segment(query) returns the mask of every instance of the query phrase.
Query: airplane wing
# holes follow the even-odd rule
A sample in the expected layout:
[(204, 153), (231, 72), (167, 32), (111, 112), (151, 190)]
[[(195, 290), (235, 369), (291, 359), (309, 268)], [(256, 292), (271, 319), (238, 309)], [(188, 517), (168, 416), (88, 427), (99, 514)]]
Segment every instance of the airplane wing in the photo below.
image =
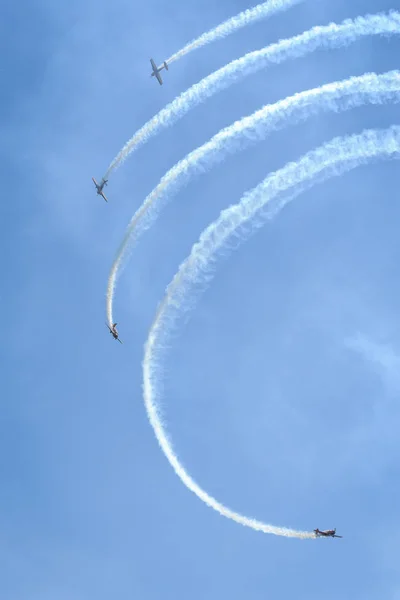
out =
[(158, 70), (157, 72), (156, 70), (155, 75), (160, 85), (164, 84), (163, 83), (161, 76)]
[(108, 201), (104, 193), (102, 191), (100, 194), (104, 199), (107, 203)]
[[(123, 343), (118, 336), (117, 340), (122, 344)], [(338, 537), (339, 537), (339, 536), (338, 535)]]

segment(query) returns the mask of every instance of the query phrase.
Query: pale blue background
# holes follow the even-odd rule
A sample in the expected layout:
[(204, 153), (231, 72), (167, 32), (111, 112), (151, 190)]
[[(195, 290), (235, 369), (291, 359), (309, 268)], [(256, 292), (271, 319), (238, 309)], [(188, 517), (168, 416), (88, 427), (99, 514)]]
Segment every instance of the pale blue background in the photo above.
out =
[(114, 343), (105, 327), (105, 290), (109, 268), (130, 217), (168, 168), (223, 127), (268, 103), (302, 90), (369, 71), (383, 72), (399, 67), (400, 40), (367, 39), (343, 50), (317, 53), (247, 77), (194, 110), (135, 154), (110, 179), (107, 204), (96, 195), (90, 176), (100, 179), (113, 157), (132, 134), (177, 94), (235, 57), (316, 25), (400, 6), (397, 0), (312, 0), (190, 54), (163, 72), (164, 86), (150, 78), (150, 55), (159, 63), (195, 37), (249, 6), (246, 0), (194, 0), (34, 1), (3, 5), (1, 24), (1, 235), (2, 385), (0, 420), (0, 597), (5, 600), (205, 599), (400, 599), (399, 439), (400, 410), (399, 163), (389, 161), (356, 171), (317, 187), (298, 198), (227, 261), (174, 343), (169, 358), (163, 408), (177, 451), (197, 481), (229, 507), (273, 524), (304, 529), (337, 527), (343, 540), (298, 541), (255, 533), (218, 516), (184, 488), (160, 452), (144, 412), (141, 393), (143, 345), (157, 305), (175, 271), (204, 227), (225, 207), (274, 170), (334, 136), (400, 122), (400, 106), (368, 107), (338, 115), (328, 114), (271, 135), (266, 141), (230, 158), (180, 192), (142, 240), (121, 279), (114, 308), (124, 346)]

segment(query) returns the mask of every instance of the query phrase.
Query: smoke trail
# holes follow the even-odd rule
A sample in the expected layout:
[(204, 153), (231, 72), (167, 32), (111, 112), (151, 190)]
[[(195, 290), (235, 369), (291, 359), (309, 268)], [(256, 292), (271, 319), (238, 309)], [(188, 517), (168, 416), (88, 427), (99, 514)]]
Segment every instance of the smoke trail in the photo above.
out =
[(332, 23), (326, 26), (317, 26), (295, 37), (282, 40), (263, 49), (249, 53), (239, 59), (235, 60), (203, 79), (183, 93), (140, 128), (126, 144), (110, 164), (103, 178), (109, 179), (111, 172), (121, 165), (127, 157), (154, 136), (162, 129), (173, 125), (190, 110), (208, 98), (233, 84), (238, 78), (247, 76), (273, 64), (278, 64), (288, 59), (299, 58), (319, 48), (328, 49), (345, 46), (356, 41), (361, 37), (372, 35), (390, 35), (400, 33), (400, 13), (392, 11), (387, 15), (381, 14), (358, 17), (353, 20), (347, 19), (340, 24)]
[(223, 38), (248, 25), (261, 20), (281, 11), (285, 10), (305, 0), (269, 0), (250, 9), (248, 9), (227, 20), (210, 31), (203, 34), (198, 38), (189, 43), (183, 48), (166, 60), (168, 64), (181, 58), (192, 51), (216, 40)]
[[(314, 538), (315, 534), (272, 526), (237, 513), (223, 505), (199, 486), (185, 469), (175, 452), (161, 421), (157, 403), (158, 365), (162, 349), (192, 290), (200, 283), (211, 279), (210, 266), (219, 250), (226, 245), (232, 235), (246, 223), (251, 223), (255, 216), (259, 215), (265, 220), (277, 212), (289, 200), (294, 198), (317, 181), (322, 181), (369, 162), (374, 159), (385, 157), (400, 158), (400, 126), (394, 126), (386, 130), (369, 130), (357, 135), (341, 138), (337, 138), (302, 157), (298, 162), (290, 163), (280, 170), (270, 175), (257, 187), (244, 195), (239, 203), (221, 212), (220, 217), (205, 230), (167, 288), (164, 298), (158, 309), (147, 339), (143, 363), (143, 383), (145, 406), (149, 420), (161, 449), (177, 475), (186, 487), (208, 506), (224, 516), (240, 524), (262, 532), (289, 537)], [(282, 194), (291, 190), (293, 192), (270, 212), (260, 215), (262, 209)]]
[(187, 184), (193, 175), (204, 172), (214, 164), (223, 160), (226, 155), (242, 149), (251, 143), (264, 138), (271, 131), (309, 117), (321, 111), (331, 110), (338, 111), (351, 109), (367, 102), (374, 104), (399, 100), (400, 80), (400, 71), (395, 71), (380, 75), (372, 73), (338, 82), (332, 83), (296, 94), (272, 105), (268, 105), (228, 127), (223, 129), (202, 146), (194, 150), (168, 171), (136, 212), (129, 225), (110, 271), (107, 288), (107, 316), (110, 327), (113, 321), (112, 308), (115, 285), (120, 267), (127, 252), (156, 217), (162, 205), (171, 195)]

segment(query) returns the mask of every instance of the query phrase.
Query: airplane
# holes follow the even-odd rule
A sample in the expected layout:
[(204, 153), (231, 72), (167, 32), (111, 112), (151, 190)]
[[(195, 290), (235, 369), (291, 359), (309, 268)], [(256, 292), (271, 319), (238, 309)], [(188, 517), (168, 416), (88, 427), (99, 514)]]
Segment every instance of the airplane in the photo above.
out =
[(117, 340), (122, 344), (122, 341), (119, 339), (117, 330), (116, 329), (117, 322), (112, 325), (112, 329), (106, 322), (106, 325), (108, 328), (113, 337)]
[(343, 536), (336, 535), (336, 528), (335, 528), (332, 530), (328, 530), (322, 531), (317, 528), (317, 529), (314, 530), (316, 537), (330, 537), (334, 538), (334, 537), (338, 538), (342, 538)]
[(160, 71), (164, 68), (168, 71), (168, 66), (166, 61), (164, 61), (163, 66), (159, 67), (157, 67), (153, 59), (151, 57), (150, 61), (153, 69), (153, 71), (150, 76), (155, 76), (157, 79), (160, 85), (164, 84), (160, 75)]
[(94, 183), (97, 190), (97, 194), (102, 196), (107, 203), (108, 201), (103, 191), (104, 184), (105, 185), (107, 185), (108, 180), (102, 179), (101, 183), (99, 185), (96, 181), (92, 176), (92, 179)]

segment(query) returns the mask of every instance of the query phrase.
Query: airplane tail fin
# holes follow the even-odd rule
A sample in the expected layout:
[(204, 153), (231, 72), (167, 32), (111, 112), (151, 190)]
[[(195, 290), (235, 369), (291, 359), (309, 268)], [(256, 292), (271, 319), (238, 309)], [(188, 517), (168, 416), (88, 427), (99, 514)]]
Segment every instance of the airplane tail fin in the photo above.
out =
[(166, 70), (168, 70), (168, 66), (166, 61), (164, 61), (164, 66)]

